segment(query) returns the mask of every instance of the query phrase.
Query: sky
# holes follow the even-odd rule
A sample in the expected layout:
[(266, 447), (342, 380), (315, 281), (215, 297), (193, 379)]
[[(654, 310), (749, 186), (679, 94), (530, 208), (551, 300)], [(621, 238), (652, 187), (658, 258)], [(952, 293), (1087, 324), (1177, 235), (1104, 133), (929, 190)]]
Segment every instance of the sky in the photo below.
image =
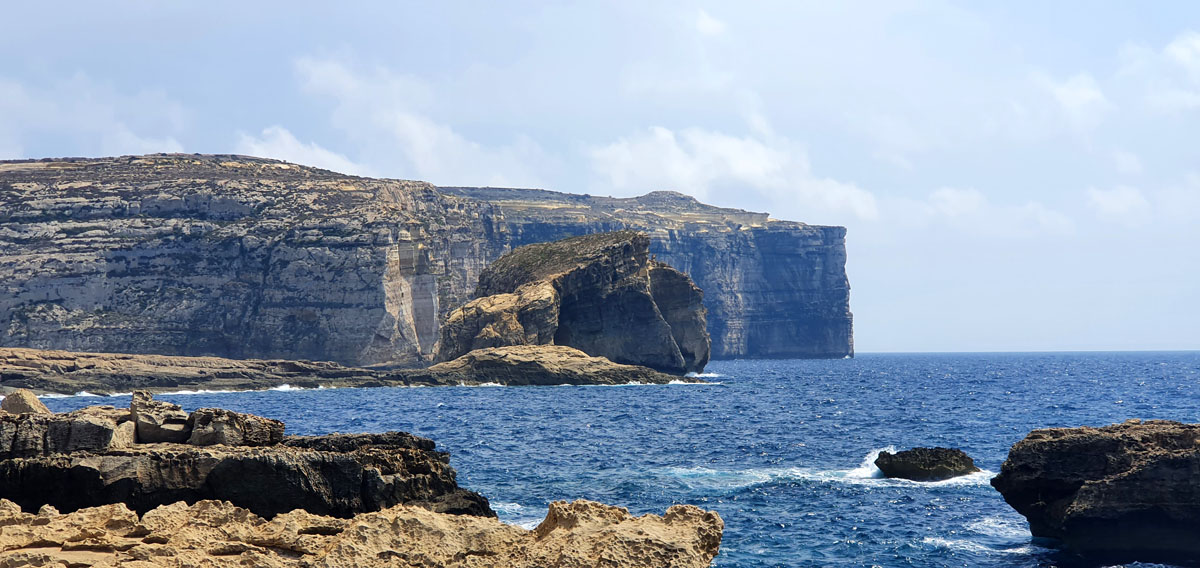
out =
[(1010, 2), (397, 2), (117, 2), (26, 2), (7, 7), (0, 23), (0, 159), (180, 152), (251, 154), (368, 176), (426, 180), (435, 184), (534, 187), (598, 195), (631, 196), (674, 189), (711, 204), (768, 212), (775, 218), (847, 227), (848, 265), (857, 352), (1200, 349), (1200, 3)]

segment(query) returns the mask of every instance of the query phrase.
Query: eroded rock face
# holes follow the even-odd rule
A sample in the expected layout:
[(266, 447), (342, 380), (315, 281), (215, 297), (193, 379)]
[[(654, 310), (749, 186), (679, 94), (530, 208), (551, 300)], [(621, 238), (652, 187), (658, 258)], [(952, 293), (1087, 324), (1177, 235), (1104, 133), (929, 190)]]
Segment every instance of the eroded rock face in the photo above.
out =
[(915, 448), (895, 453), (881, 452), (874, 463), (886, 477), (906, 479), (914, 481), (940, 481), (981, 471), (966, 453), (958, 449), (937, 447), (933, 448)]
[(277, 420), (215, 408), (200, 408), (188, 415), (186, 426), (189, 431), (187, 444), (202, 446), (217, 444), (239, 446), (264, 446), (277, 444), (282, 441), (285, 427), (284, 423)]
[(1200, 563), (1200, 438), (1200, 424), (1133, 420), (1105, 427), (1056, 428), (1036, 430), (1014, 445), (993, 484), (1007, 502), (1028, 520), (1033, 536), (1059, 539), (1065, 548), (1107, 563), (1131, 562)]
[(523, 247), (503, 256), (482, 273), (476, 293), (481, 297), (450, 313), (437, 349), (437, 360), (446, 361), (463, 356), (474, 349), (504, 345), (552, 344), (573, 347), (593, 356), (604, 357), (617, 363), (643, 366), (669, 373), (701, 372), (709, 357), (709, 343), (701, 292), (685, 275), (649, 258), (649, 237), (633, 230), (576, 237)]
[(677, 381), (702, 382), (701, 380), (663, 373), (646, 367), (618, 364), (602, 357), (593, 357), (571, 347), (556, 345), (522, 345), (474, 350), (454, 360), (434, 365), (423, 371), (413, 371), (413, 376), (426, 376), (429, 382), (440, 384), (477, 383), (493, 383), (517, 386), (532, 385), (563, 385), (650, 383), (661, 384)]
[(541, 191), (482, 188), (437, 188), (422, 182), (360, 178), (271, 160), (229, 155), (153, 155), (112, 158), (0, 162), (0, 273), (6, 292), (0, 295), (0, 346), (79, 351), (333, 361), (348, 365), (428, 361), (446, 313), (470, 299), (481, 270), (505, 252), (522, 245), (617, 229), (640, 229), (651, 236), (650, 252), (688, 275), (704, 290), (715, 357), (838, 357), (853, 354), (843, 229), (772, 220), (765, 214), (706, 206), (680, 194), (657, 192), (636, 198), (618, 199)]
[(26, 389), (17, 389), (5, 395), (3, 401), (0, 401), (0, 410), (11, 413), (18, 414), (28, 413), (45, 414), (50, 414), (51, 412), (37, 397), (34, 393)]
[(171, 443), (186, 443), (190, 435), (189, 414), (183, 411), (179, 405), (166, 402), (153, 400), (151, 394), (145, 391), (132, 392), (131, 407), (131, 415), (136, 427), (137, 438), (140, 443), (164, 442)]
[(391, 568), (396, 566), (449, 567), (575, 568), (586, 566), (619, 566), (627, 568), (699, 568), (709, 566), (719, 547), (723, 525), (718, 515), (685, 505), (673, 506), (663, 515), (630, 516), (626, 510), (584, 501), (553, 503), (545, 521), (532, 532), (488, 518), (446, 515), (411, 506), (397, 506), (347, 519), (316, 515), (299, 510), (279, 515), (269, 521), (226, 502), (202, 501), (189, 505), (181, 502), (155, 508), (140, 517), (120, 503), (62, 514), (48, 510), (44, 516), (25, 513), (12, 502), (0, 500), (0, 565), (184, 566), (333, 567)]

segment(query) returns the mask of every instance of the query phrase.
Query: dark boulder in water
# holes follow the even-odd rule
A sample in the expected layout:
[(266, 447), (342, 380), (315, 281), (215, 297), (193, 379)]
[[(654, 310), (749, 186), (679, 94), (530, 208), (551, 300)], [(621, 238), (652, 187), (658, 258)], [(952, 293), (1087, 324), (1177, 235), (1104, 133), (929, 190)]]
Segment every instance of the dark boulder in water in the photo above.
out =
[(1103, 427), (1057, 428), (1035, 430), (1013, 446), (999, 474), (990, 482), (1013, 508), (1027, 518), (1033, 536), (1060, 540), (1065, 549), (1109, 565), (1135, 561), (1178, 564), (1200, 564), (1200, 424), (1186, 424), (1170, 421), (1132, 421)]
[(906, 479), (914, 481), (938, 481), (981, 471), (963, 450), (942, 447), (926, 448), (921, 447), (895, 453), (881, 452), (874, 463), (883, 472), (886, 477)]

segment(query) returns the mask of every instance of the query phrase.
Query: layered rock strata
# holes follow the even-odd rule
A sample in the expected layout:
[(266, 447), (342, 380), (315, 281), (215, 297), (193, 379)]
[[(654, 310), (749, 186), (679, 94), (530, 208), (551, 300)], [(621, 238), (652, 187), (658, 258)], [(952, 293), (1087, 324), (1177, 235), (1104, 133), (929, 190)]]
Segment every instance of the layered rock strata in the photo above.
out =
[(1121, 424), (1103, 427), (1059, 428), (1036, 430), (1013, 446), (999, 473), (991, 482), (1011, 506), (1027, 518), (1033, 536), (1058, 539), (1066, 549), (1109, 564), (1132, 561), (1193, 564), (1200, 561), (1200, 449), (1200, 424), (1183, 424), (1176, 422), (1131, 420)]
[[(545, 350), (540, 346), (512, 347), (495, 354), (481, 353), (474, 357), (428, 369), (400, 369), (347, 367), (331, 362), (235, 360), (211, 357), (184, 357), (149, 355), (84, 353), (0, 348), (0, 389), (21, 388), (53, 393), (74, 394), (83, 391), (95, 394), (123, 393), (137, 390), (168, 392), (188, 389), (229, 390), (262, 390), (286, 385), (303, 388), (334, 387), (372, 387), (414, 385), (475, 385), (496, 383), (516, 385), (662, 383), (675, 380), (702, 381), (663, 374), (648, 368), (615, 364), (568, 348)], [(533, 364), (526, 363), (530, 358), (541, 359)]]
[(937, 447), (933, 448), (915, 448), (895, 453), (881, 451), (874, 463), (886, 477), (906, 479), (914, 481), (939, 481), (982, 471), (974, 464), (974, 460), (961, 450), (950, 448)]
[(158, 566), (357, 567), (475, 568), (497, 566), (516, 568), (575, 568), (585, 566), (618, 566), (630, 568), (699, 568), (709, 566), (718, 551), (723, 525), (719, 515), (686, 505), (673, 506), (663, 515), (632, 516), (624, 509), (584, 501), (551, 503), (546, 519), (532, 532), (488, 518), (446, 515), (403, 505), (346, 519), (316, 515), (298, 509), (267, 520), (229, 503), (204, 500), (191, 505), (180, 502), (156, 508), (139, 515), (119, 503), (62, 514), (48, 507), (36, 514), (26, 513), (11, 501), (0, 501), (0, 566)]
[(765, 214), (710, 207), (678, 194), (656, 192), (639, 198), (613, 199), (531, 190), (436, 188), (427, 183), (361, 178), (276, 161), (241, 156), (153, 155), (112, 158), (0, 162), (0, 346), (89, 351), (270, 359), (330, 360), (349, 365), (429, 361), (445, 314), (469, 299), (482, 268), (517, 246), (583, 234), (634, 228), (650, 234), (650, 252), (688, 275), (705, 291), (714, 357), (838, 357), (853, 354), (843, 229), (771, 220)]
[(311, 513), (345, 517), (406, 503), (445, 513), (494, 516), (485, 498), (458, 487), (447, 453), (436, 451), (432, 441), (403, 433), (284, 437), (282, 422), (220, 409), (202, 409), (192, 412), (181, 432), (169, 432), (189, 443), (162, 442), (161, 425), (170, 423), (163, 420), (141, 421), (149, 415), (172, 416), (178, 409), (137, 392), (133, 411), (94, 406), (67, 414), (0, 414), (0, 495), (33, 512), (46, 504), (64, 512), (119, 502), (140, 513), (179, 501), (227, 500), (260, 516), (271, 517), (300, 507)]
[(558, 241), (524, 246), (501, 257), (482, 273), (476, 291), (478, 298), (451, 312), (443, 327), (436, 354), (438, 361), (449, 361), (481, 348), (551, 344), (574, 347), (594, 357), (603, 357), (618, 363), (644, 366), (668, 373), (701, 372), (709, 360), (710, 342), (706, 329), (702, 293), (685, 275), (650, 258), (648, 236), (634, 231), (621, 231), (568, 238)]

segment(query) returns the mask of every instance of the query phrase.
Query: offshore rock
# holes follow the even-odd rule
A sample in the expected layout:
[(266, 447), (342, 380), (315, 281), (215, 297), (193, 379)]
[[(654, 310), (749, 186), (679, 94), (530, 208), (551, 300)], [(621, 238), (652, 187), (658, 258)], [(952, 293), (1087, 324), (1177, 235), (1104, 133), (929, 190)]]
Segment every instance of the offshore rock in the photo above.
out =
[(428, 386), (494, 383), (509, 384), (529, 384), (535, 380), (540, 384), (611, 384), (616, 377), (623, 375), (630, 377), (630, 382), (663, 382), (656, 371), (641, 367), (631, 370), (607, 361), (606, 365), (590, 364), (579, 366), (579, 372), (574, 372), (563, 357), (556, 357), (562, 364), (562, 372), (552, 370), (531, 376), (491, 372), (477, 373), (458, 370), (448, 373), (438, 373), (423, 369), (346, 367), (332, 362), (237, 360), (209, 357), (82, 353), (6, 348), (0, 348), (0, 387), (19, 387), (54, 393), (73, 394), (83, 391), (98, 394), (122, 393), (137, 390), (160, 392), (201, 389), (220, 390), (261, 390), (285, 386), (305, 388), (333, 387)]
[(714, 357), (842, 357), (853, 353), (843, 229), (774, 220), (764, 214), (707, 206), (681, 195), (663, 191), (625, 200), (541, 191), (485, 188), (439, 188), (420, 182), (361, 178), (267, 159), (222, 155), (152, 155), (108, 158), (0, 162), (0, 346), (79, 351), (333, 361), (352, 366), (430, 361), (444, 316), (468, 300), (483, 268), (509, 250), (528, 244), (617, 229), (636, 229), (650, 234), (650, 252), (690, 276), (704, 290)]
[(682, 381), (698, 383), (702, 380), (659, 372), (646, 367), (619, 364), (602, 357), (592, 357), (574, 348), (560, 345), (523, 345), (474, 350), (454, 360), (437, 364), (423, 371), (413, 371), (414, 376), (428, 375), (428, 381), (440, 384), (454, 384), (563, 385), (650, 383), (659, 384)]
[(873, 463), (883, 472), (885, 477), (906, 479), (914, 481), (940, 481), (981, 471), (966, 453), (958, 449), (936, 447), (934, 448), (915, 448), (895, 453), (881, 452)]
[(11, 413), (16, 414), (34, 413), (39, 414), (50, 414), (51, 412), (37, 397), (34, 393), (26, 389), (17, 389), (4, 396), (3, 401), (0, 401), (0, 410)]
[(650, 258), (648, 235), (633, 231), (621, 231), (576, 237), (522, 247), (498, 259), (481, 274), (476, 294), (479, 298), (450, 313), (444, 326), (436, 357), (440, 362), (458, 358), (475, 349), (500, 346), (553, 344), (573, 347), (595, 357), (604, 357), (617, 363), (639, 365), (671, 373), (700, 372), (708, 361), (710, 348), (701, 291), (685, 275)]
[(1103, 427), (1058, 428), (1035, 430), (1012, 447), (999, 475), (991, 483), (1011, 506), (1028, 519), (1032, 535), (1058, 539), (1066, 549), (1107, 564), (1133, 562), (1194, 564), (1200, 562), (1200, 441), (1200, 424), (1183, 424), (1176, 422), (1131, 420), (1121, 424)]
[(718, 551), (723, 525), (719, 515), (686, 505), (674, 505), (663, 515), (630, 516), (626, 510), (585, 501), (552, 503), (546, 519), (533, 531), (501, 523), (497, 519), (439, 514), (421, 508), (401, 505), (343, 520), (296, 510), (267, 520), (227, 502), (204, 500), (191, 505), (176, 503), (158, 507), (139, 516), (119, 503), (62, 514), (48, 510), (44, 516), (25, 513), (11, 501), (0, 501), (0, 566), (41, 565), (154, 567), (159, 566), (355, 567), (376, 568), (403, 566), (474, 568), (501, 566), (517, 568), (576, 568), (586, 566), (620, 566), (630, 568), (699, 568), (709, 566)]

